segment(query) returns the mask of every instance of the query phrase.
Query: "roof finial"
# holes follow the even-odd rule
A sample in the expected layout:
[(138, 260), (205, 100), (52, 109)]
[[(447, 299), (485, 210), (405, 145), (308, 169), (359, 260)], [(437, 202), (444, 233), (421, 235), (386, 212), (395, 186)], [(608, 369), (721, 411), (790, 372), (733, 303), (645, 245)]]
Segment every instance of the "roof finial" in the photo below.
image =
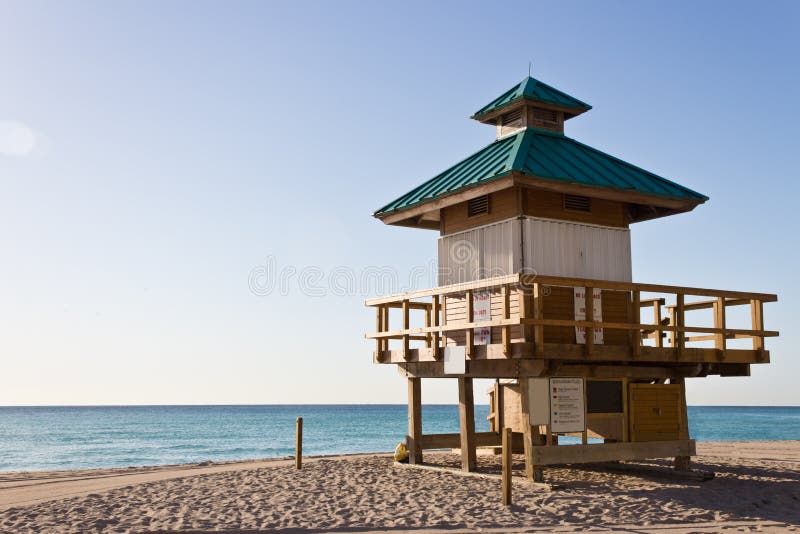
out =
[(528, 77), (531, 77), (532, 63), (532, 61), (529, 61)]

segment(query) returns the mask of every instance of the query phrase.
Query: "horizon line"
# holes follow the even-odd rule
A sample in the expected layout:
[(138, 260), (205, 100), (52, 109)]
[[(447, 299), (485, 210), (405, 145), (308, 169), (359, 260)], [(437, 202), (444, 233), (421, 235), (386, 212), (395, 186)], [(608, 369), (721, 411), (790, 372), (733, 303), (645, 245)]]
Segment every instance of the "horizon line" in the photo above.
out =
[[(110, 408), (143, 407), (257, 407), (316, 406), (407, 406), (407, 403), (284, 403), (280, 404), (268, 403), (230, 403), (212, 404), (202, 403), (200, 404), (53, 404), (31, 405), (0, 405), (0, 409), (7, 408)], [(796, 405), (773, 405), (763, 404), (741, 405), (688, 404), (687, 407), (742, 408), (800, 408), (800, 404)], [(458, 406), (458, 403), (423, 403), (422, 406)], [(489, 406), (489, 403), (475, 403), (475, 406)]]

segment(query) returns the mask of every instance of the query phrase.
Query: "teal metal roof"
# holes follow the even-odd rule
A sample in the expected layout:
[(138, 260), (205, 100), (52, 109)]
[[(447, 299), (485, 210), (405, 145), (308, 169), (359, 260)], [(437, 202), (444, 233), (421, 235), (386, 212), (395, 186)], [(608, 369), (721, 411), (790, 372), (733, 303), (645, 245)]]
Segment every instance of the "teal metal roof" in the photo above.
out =
[(708, 197), (558, 133), (539, 129), (529, 128), (499, 139), (375, 212), (377, 216), (404, 209), (453, 193), (487, 183), (516, 171), (538, 178), (557, 180), (568, 183), (599, 187), (675, 199), (705, 202)]
[(513, 102), (524, 98), (577, 110), (575, 114), (590, 110), (591, 106), (565, 93), (531, 77), (526, 78), (473, 114), (472, 118), (477, 118), (490, 112), (505, 106)]

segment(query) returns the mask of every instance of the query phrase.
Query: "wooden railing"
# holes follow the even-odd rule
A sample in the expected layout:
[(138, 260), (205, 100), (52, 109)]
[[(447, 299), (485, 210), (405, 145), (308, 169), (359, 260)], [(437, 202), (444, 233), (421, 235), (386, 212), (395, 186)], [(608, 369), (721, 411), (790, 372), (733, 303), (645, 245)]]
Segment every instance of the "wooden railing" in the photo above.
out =
[[(464, 333), (467, 358), (521, 358), (623, 360), (757, 363), (765, 360), (764, 338), (779, 335), (776, 331), (764, 330), (763, 303), (777, 301), (777, 295), (687, 287), (518, 274), (411, 292), (367, 300), (366, 305), (376, 308), (376, 331), (365, 336), (376, 341), (376, 361), (382, 363), (401, 363), (405, 361), (439, 361), (442, 357), (442, 349), (453, 333)], [(590, 311), (585, 320), (547, 318), (544, 294), (551, 287), (585, 288), (585, 310), (593, 310), (593, 289), (628, 292), (629, 311), (624, 321), (594, 321)], [(547, 330), (554, 327), (581, 327), (586, 329), (585, 344), (568, 347), (562, 344), (545, 343)], [(490, 320), (475, 321), (472, 293), (489, 289), (500, 301), (499, 312), (491, 314)], [(628, 331), (628, 342), (623, 346), (595, 346), (593, 332), (595, 328)], [(726, 319), (727, 308), (749, 305), (751, 329), (729, 328)], [(476, 352), (473, 329), (483, 327), (501, 330), (501, 342)], [(464, 296), (465, 319), (448, 323), (446, 309), (447, 297)], [(713, 309), (713, 326), (687, 324), (687, 311)], [(752, 340), (752, 350), (728, 349), (727, 339), (748, 338)], [(395, 329), (390, 328), (389, 311), (392, 307), (401, 309), (401, 326)], [(523, 341), (511, 342), (511, 327), (522, 325)], [(411, 328), (412, 312), (424, 314), (424, 326)], [(641, 322), (641, 308), (652, 308), (653, 323)], [(687, 343), (714, 341), (714, 348), (687, 346)], [(401, 340), (400, 351), (389, 351), (389, 342), (393, 339)], [(413, 341), (424, 342), (424, 348), (411, 349)], [(647, 339), (655, 340), (652, 347), (642, 344)], [(642, 298), (643, 293), (657, 295), (651, 298)], [(511, 299), (518, 305), (512, 314)]]

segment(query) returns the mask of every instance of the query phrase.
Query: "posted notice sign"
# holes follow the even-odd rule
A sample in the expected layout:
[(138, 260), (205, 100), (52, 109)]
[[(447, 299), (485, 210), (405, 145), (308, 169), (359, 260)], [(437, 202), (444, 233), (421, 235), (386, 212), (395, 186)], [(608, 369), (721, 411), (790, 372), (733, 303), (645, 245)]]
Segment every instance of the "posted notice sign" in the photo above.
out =
[(556, 433), (582, 432), (586, 430), (585, 413), (584, 378), (550, 378), (549, 383), (551, 432)]
[[(574, 296), (575, 320), (586, 320), (587, 316), (585, 288), (581, 287), (574, 287)], [(600, 288), (594, 288), (592, 293), (593, 297), (592, 321), (602, 322), (602, 315), (601, 292)], [(586, 344), (586, 328), (576, 326), (576, 344)], [(595, 328), (593, 338), (594, 344), (603, 344), (603, 328)]]
[[(491, 293), (488, 291), (475, 291), (473, 294), (473, 322), (489, 321), (491, 318)], [(491, 341), (491, 327), (474, 328), (473, 345), (488, 345)]]
[(444, 348), (444, 373), (450, 375), (454, 374), (458, 375), (462, 375), (466, 373), (466, 351), (464, 346), (448, 346)]

